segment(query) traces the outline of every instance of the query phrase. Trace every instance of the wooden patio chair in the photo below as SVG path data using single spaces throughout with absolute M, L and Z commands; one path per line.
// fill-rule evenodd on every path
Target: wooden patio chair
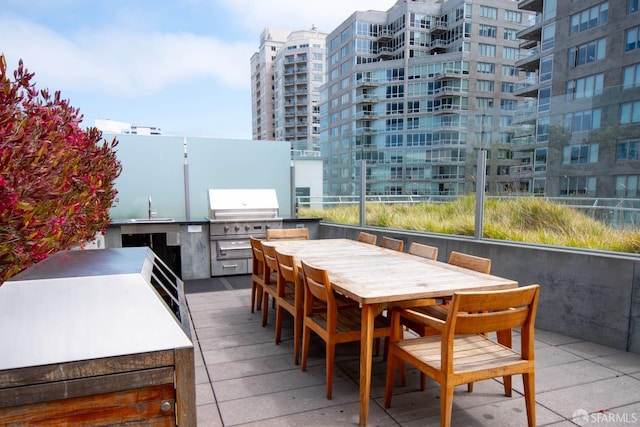
M 262 244 L 260 240 L 250 235 L 250 242 L 252 250 L 252 273 L 251 296 L 251 313 L 253 313 L 256 306 L 259 311 L 261 308 L 263 289 L 265 285 L 264 276 L 264 256 L 262 250 Z
M 448 261 L 449 264 L 458 266 L 469 269 L 486 274 L 490 274 L 491 266 L 491 259 L 477 256 L 454 251 L 453 250 L 450 254 Z
M 381 241 L 381 247 L 402 252 L 404 247 L 404 243 L 402 240 L 391 238 L 386 236 L 382 236 Z
M 275 247 L 267 244 L 262 244 L 262 250 L 264 258 L 265 282 L 263 289 L 262 314 L 262 326 L 266 326 L 268 315 L 268 299 L 271 295 L 273 303 L 273 307 L 277 307 L 277 298 L 278 290 L 277 286 L 278 270 L 278 264 L 276 258 L 276 251 Z
M 283 309 L 292 315 L 294 323 L 294 362 L 297 366 L 299 362 L 300 344 L 302 332 L 302 328 L 304 288 L 298 267 L 294 256 L 279 252 L 276 248 L 276 258 L 278 265 L 277 294 L 276 319 L 276 344 L 280 344 Z
M 476 292 L 462 292 L 454 294 L 448 317 L 444 320 L 401 308 L 392 310 L 392 332 L 388 358 L 384 406 L 389 409 L 398 364 L 409 363 L 440 384 L 440 412 L 441 426 L 450 427 L 454 388 L 458 385 L 500 376 L 504 378 L 504 394 L 510 397 L 512 393 L 511 375 L 523 374 L 525 404 L 529 427 L 536 426 L 535 404 L 534 326 L 540 286 L 532 285 L 509 290 Z M 429 324 L 440 332 L 442 336 L 432 336 L 409 339 L 402 339 L 402 329 L 399 322 L 401 315 Z M 488 332 L 510 333 L 513 328 L 521 328 L 521 351 L 517 352 L 489 338 Z
M 329 276 L 327 271 L 313 266 L 302 261 L 302 265 L 305 291 L 302 348 L 302 371 L 306 371 L 311 332 L 315 333 L 326 343 L 326 398 L 331 400 L 334 367 L 335 349 L 337 344 L 349 342 L 359 342 L 361 338 L 361 312 L 359 307 L 339 309 Z M 388 337 L 390 333 L 389 320 L 381 316 L 375 318 L 374 329 L 374 338 Z M 313 302 L 317 299 L 327 307 L 323 312 L 315 312 Z
M 377 236 L 376 235 L 364 232 L 360 232 L 357 241 L 365 243 L 375 245 L 377 240 Z
M 491 259 L 458 252 L 452 251 L 449 258 L 448 263 L 454 265 L 487 274 L 490 274 L 491 266 Z M 425 304 L 423 303 L 419 306 L 407 308 L 416 312 L 443 320 L 445 320 L 449 311 L 449 305 L 450 299 L 446 298 L 441 304 Z M 401 320 L 404 326 L 421 336 L 438 335 L 439 331 L 435 329 L 428 324 L 417 322 L 412 318 L 403 316 Z M 426 378 L 424 374 L 421 374 L 421 390 L 424 390 L 426 386 Z M 473 384 L 471 381 L 468 385 L 468 392 L 473 392 Z
M 438 248 L 433 246 L 426 245 L 414 242 L 412 242 L 409 247 L 408 252 L 410 254 L 433 260 L 437 260 Z
M 309 240 L 308 228 L 277 229 L 269 228 L 266 235 L 267 241 L 282 240 Z

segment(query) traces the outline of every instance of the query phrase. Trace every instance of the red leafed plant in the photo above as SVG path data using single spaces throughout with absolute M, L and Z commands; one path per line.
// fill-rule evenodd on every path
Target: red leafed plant
M 102 133 L 96 128 L 79 129 L 82 118 L 78 110 L 61 98 L 58 91 L 52 97 L 47 90 L 38 91 L 31 82 L 35 73 L 29 73 L 21 59 L 12 79 L 7 73 L 5 56 L 0 54 L 0 284 L 12 276 L 53 253 L 92 240 L 98 232 L 103 232 L 110 221 L 109 212 L 117 193 L 113 183 L 121 171 L 121 165 L 115 156 L 116 138 L 109 142 L 102 139 Z

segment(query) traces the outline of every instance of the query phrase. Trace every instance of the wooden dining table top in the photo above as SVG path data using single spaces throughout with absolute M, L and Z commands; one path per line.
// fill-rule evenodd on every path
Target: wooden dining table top
M 492 275 L 477 272 L 445 263 L 348 239 L 319 239 L 315 240 L 275 241 L 262 243 L 275 246 L 277 250 L 295 256 L 298 263 L 302 260 L 309 264 L 328 270 L 332 284 L 335 290 L 363 304 L 389 303 L 427 298 L 438 298 L 452 295 L 458 291 L 476 291 L 514 288 L 519 285 L 516 281 Z

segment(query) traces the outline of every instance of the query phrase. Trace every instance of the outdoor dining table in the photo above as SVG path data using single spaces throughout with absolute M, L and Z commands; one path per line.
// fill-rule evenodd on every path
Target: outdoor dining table
M 447 297 L 458 291 L 497 290 L 518 287 L 517 281 L 492 275 L 480 273 L 448 264 L 423 258 L 417 256 L 347 239 L 320 239 L 314 240 L 280 241 L 264 242 L 264 244 L 274 245 L 278 251 L 294 255 L 298 263 L 302 260 L 308 263 L 327 270 L 334 290 L 360 303 L 361 307 L 360 401 L 359 422 L 361 426 L 367 425 L 369 411 L 373 349 L 373 332 L 374 318 L 383 311 L 396 305 L 409 305 L 411 301 Z

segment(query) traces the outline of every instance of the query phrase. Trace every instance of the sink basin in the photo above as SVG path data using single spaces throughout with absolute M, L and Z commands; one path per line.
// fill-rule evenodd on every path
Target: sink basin
M 174 222 L 174 218 L 162 218 L 154 217 L 152 218 L 143 218 L 131 219 L 126 222 L 130 223 L 163 223 Z

